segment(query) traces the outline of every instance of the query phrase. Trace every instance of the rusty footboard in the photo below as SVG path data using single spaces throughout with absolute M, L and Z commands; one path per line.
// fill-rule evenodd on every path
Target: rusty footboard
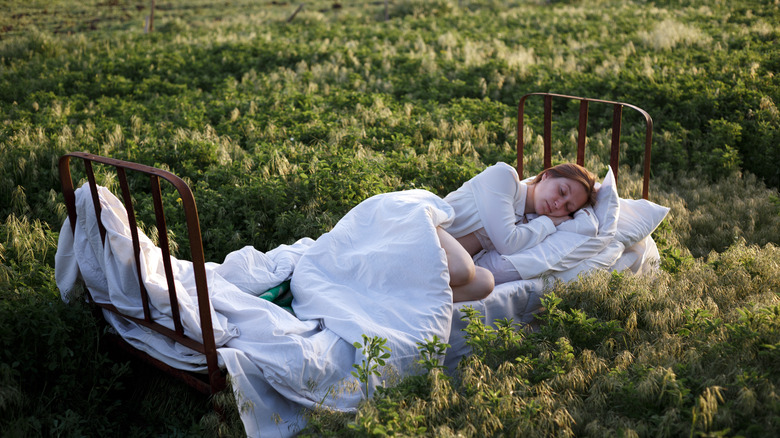
M 88 295 L 93 304 L 168 337 L 177 342 L 206 356 L 207 375 L 178 370 L 129 345 L 117 337 L 123 350 L 132 354 L 181 380 L 204 394 L 215 394 L 226 387 L 225 373 L 219 368 L 212 323 L 201 233 L 195 200 L 189 186 L 179 177 L 164 170 L 139 164 L 81 152 L 74 152 L 62 156 L 59 161 L 59 172 L 68 215 L 71 226 L 75 231 L 76 219 L 75 192 L 71 174 L 71 161 L 79 161 L 83 163 L 98 222 L 101 240 L 105 246 L 105 228 L 100 220 L 101 214 L 93 164 L 113 167 L 116 172 L 124 205 L 126 209 L 132 238 L 136 272 L 140 289 L 144 318 L 127 316 L 111 304 L 97 303 Z M 159 240 L 168 287 L 174 325 L 173 329 L 160 324 L 152 318 L 149 305 L 149 297 L 141 279 L 139 236 L 127 172 L 136 172 L 148 176 L 159 236 Z M 179 312 L 179 305 L 175 291 L 168 237 L 168 233 L 161 195 L 161 180 L 168 181 L 178 192 L 185 216 L 196 288 L 202 334 L 201 339 L 193 339 L 185 335 Z

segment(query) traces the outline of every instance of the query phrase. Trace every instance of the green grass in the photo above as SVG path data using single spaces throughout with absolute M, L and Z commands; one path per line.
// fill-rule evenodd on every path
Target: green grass
M 654 235 L 662 254 L 662 272 L 654 279 L 600 274 L 574 284 L 557 286 L 539 331 L 530 333 L 472 325 L 474 354 L 450 379 L 436 370 L 381 391 L 353 417 L 314 411 L 308 433 L 326 435 L 409 434 L 484 436 L 499 434 L 605 436 L 770 436 L 778 427 L 778 245 L 780 241 L 780 136 L 777 1 L 587 1 L 397 0 L 389 2 L 389 21 L 384 20 L 384 2 L 311 1 L 288 23 L 298 3 L 241 0 L 157 2 L 153 33 L 143 32 L 149 1 L 4 1 L 0 22 L 0 312 L 0 429 L 4 436 L 140 436 L 241 435 L 234 411 L 222 425 L 211 412 L 211 402 L 156 372 L 100 348 L 101 327 L 84 304 L 61 304 L 53 275 L 57 235 L 65 215 L 55 162 L 62 153 L 82 150 L 169 169 L 189 181 L 198 202 L 207 260 L 219 262 L 229 252 L 248 244 L 263 250 L 328 231 L 349 209 L 373 193 L 424 187 L 442 196 L 493 162 L 514 160 L 516 101 L 527 92 L 548 91 L 630 102 L 647 110 L 655 121 L 650 199 L 671 208 L 671 213 Z M 619 188 L 623 196 L 639 197 L 643 121 L 625 114 Z M 601 169 L 608 158 L 609 114 L 595 108 L 589 124 L 588 166 Z M 572 160 L 576 108 L 556 107 L 555 144 L 559 160 Z M 540 107 L 528 107 L 526 170 L 541 169 Z M 137 205 L 143 224 L 153 224 L 148 203 Z M 115 188 L 115 178 L 100 170 L 99 182 Z M 221 403 L 232 409 L 229 395 L 221 394 Z

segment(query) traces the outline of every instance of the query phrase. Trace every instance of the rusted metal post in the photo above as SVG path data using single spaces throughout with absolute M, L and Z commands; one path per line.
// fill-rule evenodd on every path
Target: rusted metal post
M 150 14 L 147 17 L 145 29 L 145 33 L 149 33 L 153 32 L 154 28 L 154 20 L 155 0 L 151 0 L 150 10 Z
M 303 8 L 304 6 L 304 4 L 300 4 L 296 10 L 293 13 L 287 20 L 287 23 L 290 23 Z

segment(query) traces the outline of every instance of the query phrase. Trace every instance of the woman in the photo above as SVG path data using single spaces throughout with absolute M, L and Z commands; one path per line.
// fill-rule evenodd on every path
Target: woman
M 569 163 L 558 165 L 544 170 L 528 183 L 521 182 L 514 168 L 505 163 L 496 163 L 465 183 L 457 190 L 447 195 L 444 200 L 455 209 L 455 220 L 444 229 L 437 228 L 440 241 L 447 257 L 454 302 L 485 298 L 494 288 L 494 278 L 490 271 L 474 265 L 472 257 L 482 250 L 496 249 L 500 254 L 511 254 L 539 243 L 548 235 L 555 231 L 557 225 L 572 218 L 573 213 L 586 205 L 594 203 L 596 176 L 583 167 Z M 529 221 L 526 215 L 539 215 L 535 220 Z

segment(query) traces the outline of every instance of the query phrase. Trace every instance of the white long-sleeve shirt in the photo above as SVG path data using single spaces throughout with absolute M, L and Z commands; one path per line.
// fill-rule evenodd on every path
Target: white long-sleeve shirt
M 455 220 L 445 229 L 456 238 L 475 232 L 485 250 L 495 249 L 501 254 L 512 254 L 522 249 L 531 247 L 539 243 L 547 236 L 557 230 L 550 218 L 543 216 L 524 224 L 524 213 L 528 186 L 520 181 L 515 168 L 505 163 L 500 162 L 489 167 L 465 183 L 460 188 L 446 196 L 444 200 L 454 208 Z

